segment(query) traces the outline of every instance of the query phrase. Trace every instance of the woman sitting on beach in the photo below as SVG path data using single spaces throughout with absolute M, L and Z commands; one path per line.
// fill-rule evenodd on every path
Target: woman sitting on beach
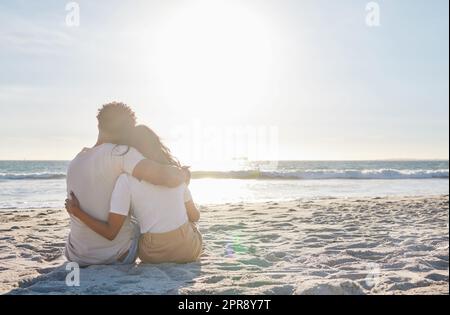
M 131 176 L 123 174 L 117 180 L 111 199 L 111 207 L 108 222 L 100 221 L 89 215 L 81 209 L 75 195 L 71 193 L 71 199 L 66 199 L 66 208 L 68 212 L 78 218 L 90 228 L 107 239 L 112 240 L 116 237 L 120 230 L 131 209 L 133 216 L 137 219 L 141 233 L 139 242 L 138 257 L 145 263 L 162 263 L 166 262 L 185 263 L 196 261 L 202 252 L 202 237 L 194 223 L 199 220 L 200 214 L 195 205 L 186 184 L 173 188 L 158 186 L 138 180 Z M 145 126 L 136 126 L 128 144 L 138 150 L 147 158 L 163 164 L 180 166 L 179 162 L 172 156 L 169 149 L 161 142 L 159 137 L 149 128 Z

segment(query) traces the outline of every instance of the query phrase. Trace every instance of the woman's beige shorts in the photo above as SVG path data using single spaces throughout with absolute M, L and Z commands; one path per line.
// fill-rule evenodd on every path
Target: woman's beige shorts
M 143 263 L 187 263 L 195 261 L 198 259 L 202 252 L 202 237 L 195 224 L 188 222 L 175 230 L 165 233 L 146 233 L 141 235 L 139 243 L 139 257 Z

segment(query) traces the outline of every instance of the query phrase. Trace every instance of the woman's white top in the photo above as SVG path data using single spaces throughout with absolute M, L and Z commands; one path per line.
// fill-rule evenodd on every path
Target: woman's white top
M 175 188 L 170 188 L 151 184 L 144 181 L 140 181 L 130 175 L 122 174 L 117 180 L 111 199 L 111 208 L 110 212 L 120 214 L 131 209 L 133 214 L 138 221 L 140 228 L 142 234 L 147 232 L 156 233 L 163 233 L 172 231 L 180 227 L 188 221 L 187 211 L 184 203 L 192 199 L 189 189 L 185 183 Z

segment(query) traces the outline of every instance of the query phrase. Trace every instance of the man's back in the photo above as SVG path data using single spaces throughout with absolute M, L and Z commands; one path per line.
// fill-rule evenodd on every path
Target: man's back
M 73 192 L 77 197 L 83 210 L 97 219 L 107 221 L 110 209 L 111 195 L 118 177 L 124 172 L 131 174 L 134 168 L 143 158 L 135 149 L 111 144 L 103 144 L 91 149 L 85 149 L 70 163 L 67 176 L 67 187 L 68 193 Z M 71 217 L 71 229 L 66 247 L 66 255 L 69 260 L 77 262 L 82 265 L 101 264 L 109 264 L 114 262 L 129 249 L 134 231 L 128 217 L 117 237 L 113 241 L 109 241 L 93 231 L 77 218 Z

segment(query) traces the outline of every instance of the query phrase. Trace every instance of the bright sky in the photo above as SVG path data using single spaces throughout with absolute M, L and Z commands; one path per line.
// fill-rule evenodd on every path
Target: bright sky
M 243 128 L 259 135 L 248 140 L 269 143 L 269 149 L 257 154 L 258 159 L 272 158 L 271 151 L 276 149 L 279 159 L 320 159 L 449 158 L 449 33 L 449 0 L 379 0 L 381 26 L 366 26 L 366 0 L 281 0 L 125 1 L 119 0 L 77 1 L 80 8 L 80 26 L 66 26 L 66 1 L 56 0 L 1 1 L 0 9 L 0 159 L 70 159 L 84 146 L 93 145 L 96 137 L 96 110 L 101 104 L 114 100 L 124 101 L 134 108 L 141 122 L 150 124 L 183 160 L 227 158 L 246 155 L 244 151 L 230 153 L 224 146 L 227 132 L 238 134 Z M 249 137 L 245 132 L 227 139 L 233 143 Z

